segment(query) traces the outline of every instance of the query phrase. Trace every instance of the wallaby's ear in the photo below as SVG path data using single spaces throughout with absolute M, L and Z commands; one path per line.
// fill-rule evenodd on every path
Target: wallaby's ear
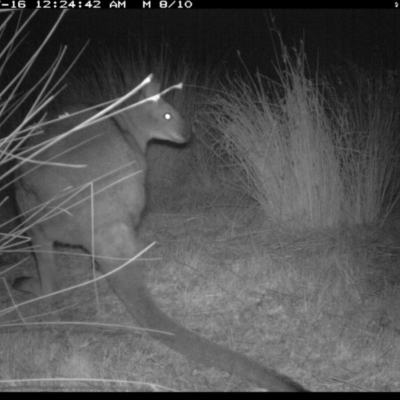
M 157 94 L 161 92 L 160 91 L 161 85 L 159 81 L 153 78 L 150 83 L 147 84 L 141 91 L 141 100 L 148 98 Z

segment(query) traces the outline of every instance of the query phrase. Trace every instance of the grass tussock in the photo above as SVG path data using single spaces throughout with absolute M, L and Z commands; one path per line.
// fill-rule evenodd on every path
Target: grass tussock
M 282 42 L 283 63 L 277 69 L 280 82 L 271 82 L 258 73 L 255 78 L 241 79 L 230 79 L 220 94 L 209 100 L 209 107 L 202 116 L 214 134 L 214 150 L 230 171 L 232 183 L 238 185 L 260 204 L 265 213 L 265 218 L 279 225 L 288 224 L 291 228 L 298 227 L 326 228 L 376 222 L 381 215 L 385 216 L 397 206 L 399 189 L 396 180 L 399 148 L 398 131 L 400 119 L 397 107 L 399 96 L 398 85 L 394 85 L 395 75 L 376 78 L 361 71 L 352 70 L 354 76 L 346 81 L 342 80 L 342 89 L 338 92 L 319 72 L 310 77 L 303 46 L 292 58 Z

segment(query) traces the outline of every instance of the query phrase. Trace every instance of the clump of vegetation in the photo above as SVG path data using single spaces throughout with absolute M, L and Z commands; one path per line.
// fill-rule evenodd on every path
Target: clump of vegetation
M 349 226 L 357 224 L 378 222 L 378 218 L 385 218 L 399 203 L 400 185 L 397 178 L 400 138 L 397 134 L 400 123 L 398 78 L 395 86 L 393 74 L 376 78 L 364 71 L 352 68 L 352 76 L 342 77 L 342 84 L 338 89 L 317 71 L 313 77 L 308 69 L 303 45 L 292 57 L 282 42 L 283 64 L 279 64 L 277 71 L 280 81 L 272 82 L 258 73 L 255 78 L 241 79 L 229 79 L 222 93 L 210 99 L 210 109 L 202 116 L 213 131 L 218 133 L 215 137 L 215 149 L 221 159 L 229 158 L 229 169 L 235 171 L 233 181 L 240 184 L 243 190 L 256 200 L 265 212 L 265 218 L 278 224 L 318 228 Z

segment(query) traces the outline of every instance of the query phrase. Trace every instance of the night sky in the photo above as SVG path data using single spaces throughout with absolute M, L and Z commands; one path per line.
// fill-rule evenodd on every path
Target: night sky
M 277 28 L 281 33 L 285 43 L 289 48 L 298 47 L 300 39 L 305 39 L 305 48 L 309 63 L 314 66 L 318 62 L 320 66 L 342 65 L 348 61 L 356 61 L 358 65 L 372 67 L 379 65 L 388 70 L 400 69 L 400 10 L 395 9 L 377 10 L 309 10 L 222 10 L 145 10 L 131 9 L 129 10 L 74 10 L 67 13 L 47 49 L 51 52 L 58 48 L 60 44 L 67 44 L 75 53 L 90 37 L 93 50 L 98 46 L 127 49 L 134 46 L 137 40 L 146 41 L 149 49 L 156 48 L 163 41 L 169 43 L 173 56 L 188 55 L 196 65 L 204 66 L 209 59 L 212 65 L 219 65 L 223 63 L 233 70 L 240 64 L 237 54 L 238 49 L 246 66 L 253 71 L 257 68 L 264 73 L 268 74 L 275 59 L 272 37 L 277 44 L 277 36 L 269 29 L 272 15 Z M 43 10 L 35 18 L 30 28 L 29 45 L 39 43 L 58 16 L 60 11 Z

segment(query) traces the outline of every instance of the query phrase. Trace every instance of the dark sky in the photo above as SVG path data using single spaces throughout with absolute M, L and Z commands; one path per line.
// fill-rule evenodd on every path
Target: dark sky
M 168 42 L 174 55 L 189 54 L 197 65 L 204 65 L 209 57 L 217 63 L 225 62 L 233 69 L 240 63 L 235 51 L 240 49 L 243 60 L 250 70 L 258 67 L 262 72 L 271 67 L 271 60 L 275 60 L 269 25 L 272 14 L 276 26 L 281 33 L 286 45 L 290 48 L 304 38 L 307 57 L 310 63 L 316 63 L 318 58 L 321 66 L 343 63 L 344 59 L 356 61 L 361 65 L 372 65 L 376 62 L 382 62 L 386 69 L 400 69 L 400 10 L 311 10 L 274 10 L 270 11 L 256 10 L 222 10 L 74 10 L 67 13 L 52 41 L 55 49 L 61 43 L 77 48 L 81 47 L 87 39 L 91 38 L 91 46 L 115 47 L 119 46 L 125 48 L 135 46 L 136 40 L 144 40 L 150 50 L 161 43 L 163 38 Z M 30 44 L 40 40 L 59 14 L 58 11 L 42 10 L 31 25 Z M 278 37 L 273 33 L 274 40 Z

